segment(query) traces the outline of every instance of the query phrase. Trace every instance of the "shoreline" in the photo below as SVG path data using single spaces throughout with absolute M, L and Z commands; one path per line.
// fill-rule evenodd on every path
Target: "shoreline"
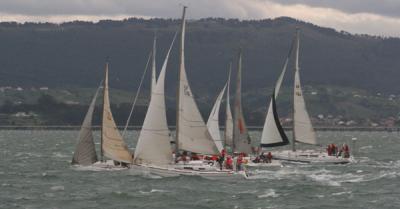
M 326 127 L 320 126 L 322 127 L 315 127 L 313 128 L 317 131 L 377 131 L 396 132 L 400 132 L 400 127 L 348 127 L 334 126 L 330 127 Z M 0 130 L 79 130 L 81 126 L 56 125 L 52 126 L 0 126 Z M 248 126 L 248 130 L 255 131 L 261 131 L 263 128 L 263 126 Z M 140 130 L 142 126 L 128 126 L 127 130 Z M 284 130 L 288 131 L 292 131 L 292 127 L 284 127 Z M 100 126 L 93 126 L 93 130 L 100 130 Z M 175 130 L 175 126 L 169 126 L 170 130 Z M 118 129 L 123 130 L 124 126 L 118 126 Z M 221 130 L 225 127 L 221 126 Z

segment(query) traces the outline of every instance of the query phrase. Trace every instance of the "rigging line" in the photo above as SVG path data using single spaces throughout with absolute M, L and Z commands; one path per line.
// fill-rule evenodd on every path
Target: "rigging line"
M 142 75 L 140 83 L 138 88 L 133 102 L 132 105 L 129 115 L 124 128 L 122 135 L 123 138 L 125 134 L 131 118 L 139 95 L 140 94 L 140 90 L 143 83 L 144 78 L 146 74 L 149 64 L 153 52 L 151 51 L 149 54 L 148 59 L 146 64 L 145 69 Z

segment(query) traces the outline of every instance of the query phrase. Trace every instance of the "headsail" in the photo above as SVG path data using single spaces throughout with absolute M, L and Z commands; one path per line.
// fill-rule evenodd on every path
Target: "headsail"
M 103 155 L 113 160 L 121 162 L 130 163 L 132 162 L 132 157 L 121 135 L 118 130 L 112 115 L 110 107 L 109 95 L 108 82 L 108 62 L 106 65 L 104 85 L 103 111 L 102 128 L 102 151 Z
M 186 6 L 183 10 L 181 31 L 180 54 L 180 67 L 178 75 L 177 104 L 177 117 L 176 129 L 177 133 L 176 144 L 177 149 L 180 149 L 193 152 L 207 154 L 217 154 L 218 152 L 217 148 L 211 136 L 195 102 L 192 92 L 189 85 L 185 69 L 184 58 L 184 50 L 185 28 L 185 16 Z
M 221 152 L 224 148 L 221 137 L 220 133 L 219 122 L 219 113 L 220 107 L 227 84 L 223 87 L 223 88 L 221 92 L 219 94 L 212 109 L 207 122 L 207 126 L 210 133 L 217 147 L 219 152 Z
M 284 64 L 283 69 L 276 83 L 271 99 L 268 109 L 261 138 L 260 147 L 268 147 L 281 146 L 289 144 L 289 140 L 285 133 L 279 120 L 279 117 L 277 113 L 276 104 L 276 99 L 279 93 L 280 88 L 287 68 L 290 58 L 294 43 L 292 41 L 292 44 Z
M 252 153 L 252 146 L 251 141 L 245 122 L 242 109 L 241 94 L 241 84 L 242 62 L 242 53 L 240 50 L 238 61 L 238 67 L 236 87 L 235 101 L 234 106 L 233 135 L 233 151 L 236 152 Z
M 165 165 L 172 162 L 172 152 L 170 142 L 170 132 L 168 128 L 166 115 L 165 94 L 164 86 L 165 80 L 166 69 L 171 49 L 173 45 L 176 35 L 176 33 L 172 42 L 165 59 L 155 87 L 152 92 L 151 99 L 149 105 L 140 134 L 135 151 L 134 162 L 139 164 L 144 163 L 150 164 Z
M 232 63 L 230 63 L 227 86 L 226 101 L 226 107 L 225 126 L 225 130 L 224 134 L 225 140 L 225 146 L 233 146 L 233 122 L 232 113 L 230 105 L 230 81 L 231 77 Z
M 299 30 L 297 30 L 296 38 L 295 65 L 294 91 L 294 101 L 293 99 L 294 104 L 293 109 L 294 107 L 294 114 L 293 118 L 294 122 L 294 133 L 293 131 L 294 140 L 305 143 L 310 144 L 316 144 L 316 135 L 306 108 L 300 81 L 299 66 L 299 41 L 300 43 L 299 36 Z
M 93 113 L 95 108 L 96 102 L 97 97 L 102 84 L 97 88 L 97 89 L 95 94 L 91 102 L 85 117 L 79 133 L 78 139 L 78 143 L 71 163 L 74 164 L 86 165 L 90 165 L 96 162 L 97 160 L 97 156 L 94 143 L 92 131 L 92 123 Z

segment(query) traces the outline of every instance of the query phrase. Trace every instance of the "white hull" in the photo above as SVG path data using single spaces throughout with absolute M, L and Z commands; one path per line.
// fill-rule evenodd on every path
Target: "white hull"
M 245 164 L 243 164 L 247 167 L 255 167 L 259 168 L 257 167 L 268 168 L 278 168 L 283 167 L 283 166 L 280 160 L 272 160 L 271 163 L 257 163 L 251 162 L 251 161 Z
M 199 176 L 204 178 L 216 180 L 217 179 L 245 179 L 247 176 L 246 172 L 244 171 L 235 172 L 231 170 L 219 170 L 215 167 L 206 165 L 193 167 L 193 166 L 189 164 L 185 164 L 169 165 L 164 167 L 152 165 L 139 164 L 135 164 L 130 166 L 133 170 L 152 174 L 164 177 L 187 176 Z
M 277 159 L 277 160 L 294 162 L 303 163 L 324 164 L 346 164 L 351 162 L 353 158 L 346 158 L 333 156 L 329 156 L 328 153 L 311 150 L 298 150 L 294 152 L 290 150 L 287 150 L 283 151 L 272 152 L 273 157 L 273 159 Z
M 128 167 L 124 167 L 119 165 L 118 166 L 114 165 L 114 161 L 112 160 L 106 160 L 108 161 L 101 162 L 99 161 L 91 165 L 87 166 L 77 165 L 73 165 L 77 170 L 81 170 L 96 171 L 113 171 L 124 170 L 128 169 Z

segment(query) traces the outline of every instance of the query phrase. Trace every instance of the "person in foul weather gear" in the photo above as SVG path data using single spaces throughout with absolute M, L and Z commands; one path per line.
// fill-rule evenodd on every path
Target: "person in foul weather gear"
M 273 157 L 271 153 L 272 152 L 268 152 L 266 159 L 267 159 L 267 163 L 271 163 L 272 161 L 272 157 Z

